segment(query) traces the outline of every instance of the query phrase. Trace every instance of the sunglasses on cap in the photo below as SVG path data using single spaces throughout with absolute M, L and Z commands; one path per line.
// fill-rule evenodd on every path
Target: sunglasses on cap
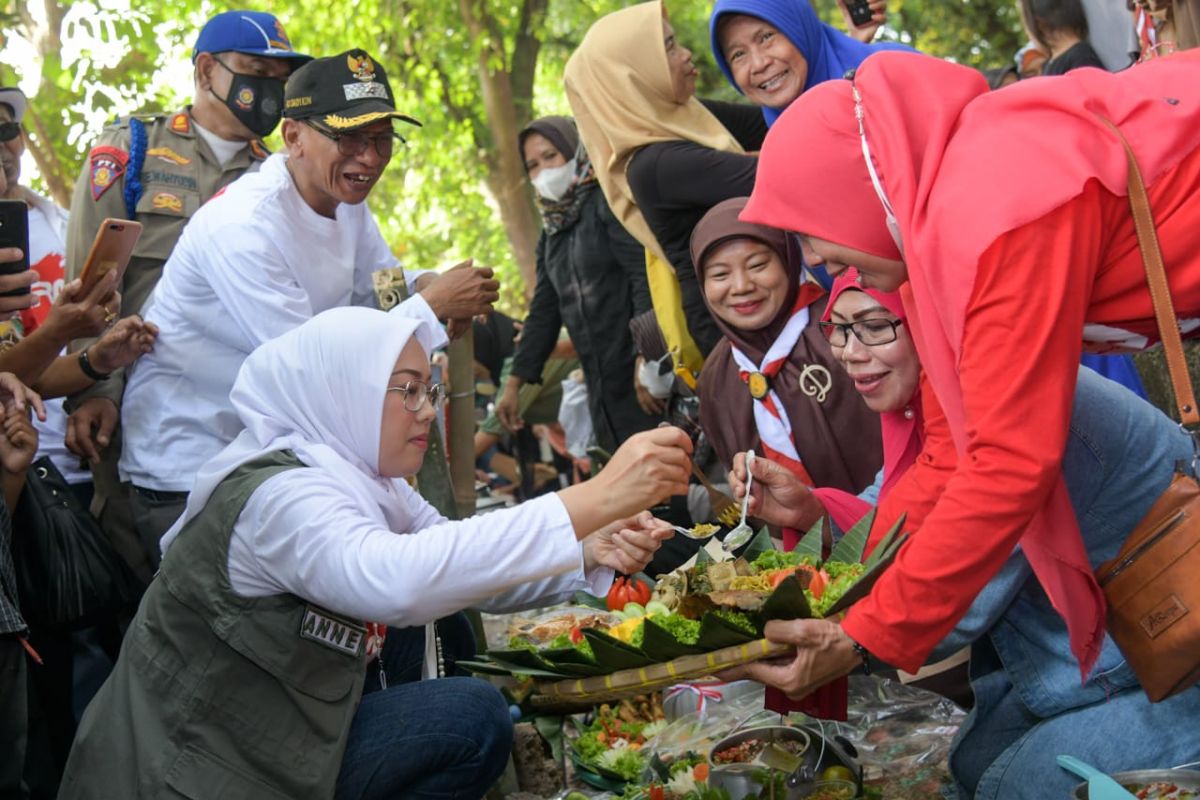
M 13 121 L 0 123 L 0 142 L 7 142 L 17 138 L 21 135 L 22 131 L 20 123 Z

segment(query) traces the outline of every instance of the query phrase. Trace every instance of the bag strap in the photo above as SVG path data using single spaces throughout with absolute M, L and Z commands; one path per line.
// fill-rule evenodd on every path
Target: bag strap
M 1128 190 L 1131 209 L 1167 365 L 1181 421 L 1186 428 L 1200 425 L 1200 417 L 1183 348 L 1178 321 L 1174 310 L 1147 192 L 1132 148 L 1114 123 L 1104 120 L 1118 135 L 1126 152 L 1128 165 Z

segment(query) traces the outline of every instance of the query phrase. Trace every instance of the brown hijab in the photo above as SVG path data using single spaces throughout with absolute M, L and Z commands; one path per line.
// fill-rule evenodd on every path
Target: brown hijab
M 781 400 L 791 426 L 795 447 L 815 486 L 858 492 L 871 485 L 883 462 L 879 417 L 865 405 L 842 366 L 836 360 L 818 326 L 827 300 L 823 294 L 811 303 L 809 323 L 771 386 Z M 735 345 L 754 362 L 759 364 L 794 313 L 798 297 L 812 297 L 819 289 L 804 279 L 798 247 L 782 231 L 737 220 L 748 198 L 735 198 L 714 206 L 693 230 L 691 249 L 698 280 L 703 287 L 705 261 L 715 247 L 735 238 L 753 238 L 772 248 L 783 260 L 788 277 L 788 296 L 776 318 L 759 330 L 745 332 L 725 323 L 714 313 L 713 318 L 725 337 L 711 353 L 699 378 L 701 424 L 724 464 L 731 464 L 734 454 L 752 448 L 760 455 L 764 453 L 754 417 L 753 399 L 733 357 L 731 345 Z

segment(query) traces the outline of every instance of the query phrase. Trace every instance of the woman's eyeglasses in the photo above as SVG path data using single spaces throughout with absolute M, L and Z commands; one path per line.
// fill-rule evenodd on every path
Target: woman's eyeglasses
M 305 119 L 305 124 L 336 143 L 339 153 L 346 157 L 357 157 L 366 151 L 367 147 L 373 143 L 376 153 L 382 158 L 388 158 L 392 155 L 395 141 L 399 140 L 403 142 L 403 138 L 393 131 L 383 134 L 372 136 L 357 132 L 341 133 L 335 133 L 327 130 Z
M 828 322 L 819 323 L 822 332 L 832 347 L 845 347 L 851 331 L 864 346 L 875 346 L 894 342 L 897 338 L 897 327 L 903 324 L 903 320 L 893 320 L 878 318 L 862 320 L 847 324 Z
M 405 409 L 410 412 L 419 412 L 424 406 L 428 398 L 434 409 L 439 409 L 445 399 L 445 387 L 441 384 L 429 384 L 419 381 L 411 381 L 399 386 L 389 386 L 386 391 L 393 392 L 399 392 L 403 394 L 403 400 Z
M 21 135 L 22 131 L 20 123 L 13 121 L 0 123 L 0 142 L 7 142 L 16 139 Z

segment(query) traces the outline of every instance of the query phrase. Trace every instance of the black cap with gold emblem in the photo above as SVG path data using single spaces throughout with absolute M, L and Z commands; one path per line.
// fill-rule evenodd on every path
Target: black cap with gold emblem
M 352 130 L 386 118 L 395 118 L 419 126 L 418 121 L 396 110 L 393 94 L 384 69 L 362 49 L 353 49 L 332 57 L 315 59 L 294 72 L 287 80 L 283 116 L 290 119 L 311 119 L 334 131 Z

